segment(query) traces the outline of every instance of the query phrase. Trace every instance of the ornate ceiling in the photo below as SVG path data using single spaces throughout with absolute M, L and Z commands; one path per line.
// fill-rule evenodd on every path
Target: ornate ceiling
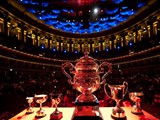
M 120 24 L 125 22 L 129 20 L 132 16 L 136 15 L 139 11 L 141 9 L 145 6 L 147 6 L 150 1 L 153 1 L 151 0 L 18 0 L 27 10 L 28 11 L 32 13 L 40 20 L 44 21 L 45 24 L 51 26 L 55 29 L 66 33 L 79 34 L 88 34 L 99 33 L 103 31 L 107 31 L 120 25 Z

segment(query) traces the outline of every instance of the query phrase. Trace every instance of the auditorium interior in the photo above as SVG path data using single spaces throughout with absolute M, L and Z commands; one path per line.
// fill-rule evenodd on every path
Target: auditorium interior
M 68 82 L 68 78 L 62 73 L 62 64 L 68 62 L 75 65 L 79 59 L 85 55 L 86 50 L 88 51 L 88 55 L 99 65 L 103 62 L 109 62 L 112 66 L 112 72 L 105 79 L 108 84 L 116 85 L 121 84 L 125 81 L 128 83 L 128 89 L 127 93 L 121 102 L 121 106 L 125 106 L 125 101 L 127 101 L 131 104 L 132 102 L 128 96 L 129 92 L 136 91 L 142 91 L 144 94 L 142 101 L 142 109 L 143 109 L 160 120 L 160 6 L 160 0 L 74 0 L 1 0 L 0 5 L 0 120 L 7 120 L 19 113 L 27 107 L 26 97 L 33 96 L 36 94 L 46 94 L 48 95 L 54 91 L 58 91 L 63 94 L 63 98 L 58 106 L 65 107 L 74 107 L 74 102 L 76 98 L 80 93 Z M 114 100 L 110 99 L 105 99 L 106 93 L 105 95 L 103 84 L 93 93 L 100 102 L 100 107 L 111 107 L 115 105 Z M 47 99 L 43 106 L 51 107 L 51 100 Z M 33 101 L 33 106 L 37 106 L 39 105 Z M 107 68 L 103 70 L 107 72 Z M 101 74 L 99 78 L 103 78 Z M 73 74 L 71 77 L 74 78 Z

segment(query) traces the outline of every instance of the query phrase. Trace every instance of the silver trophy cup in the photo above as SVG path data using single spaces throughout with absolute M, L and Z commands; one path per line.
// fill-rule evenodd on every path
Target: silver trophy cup
M 34 117 L 39 117 L 37 118 L 44 117 L 46 115 L 44 110 L 42 108 L 42 103 L 46 102 L 47 98 L 48 100 L 48 95 L 44 94 L 38 94 L 40 95 L 36 95 L 35 94 L 34 99 L 36 102 L 36 103 L 40 104 L 40 109 L 36 112 L 36 116 Z
M 75 119 L 73 120 L 82 118 L 86 119 L 99 118 L 101 119 L 102 117 L 101 113 L 99 109 L 99 102 L 97 98 L 93 93 L 94 92 L 100 87 L 100 85 L 104 84 L 106 80 L 106 77 L 110 74 L 112 70 L 112 66 L 110 63 L 106 62 L 104 62 L 99 65 L 96 63 L 95 59 L 87 55 L 90 53 L 87 51 L 85 51 L 85 56 L 81 57 L 75 65 L 75 67 L 72 63 L 68 62 L 62 64 L 62 72 L 68 77 L 68 81 L 75 89 L 81 93 L 76 99 L 75 102 L 75 108 L 72 119 Z M 109 69 L 106 72 L 105 69 L 104 71 L 105 67 Z M 100 74 L 103 74 L 102 78 L 101 76 L 100 78 Z M 70 70 L 66 71 L 68 67 L 68 69 Z M 71 73 L 72 75 L 73 73 L 73 79 L 72 77 Z
M 114 118 L 124 118 L 126 117 L 125 112 L 123 109 L 123 108 L 120 107 L 120 102 L 124 97 L 128 90 L 128 84 L 127 82 L 123 82 L 123 85 L 110 85 L 106 83 L 104 86 L 104 90 L 106 94 L 112 99 L 116 101 L 116 106 L 113 108 L 111 116 Z M 110 90 L 111 94 L 109 95 L 108 95 L 108 91 L 106 90 L 106 86 L 108 86 Z
M 52 106 L 51 107 L 55 106 L 55 108 L 54 113 L 53 111 L 50 115 L 50 120 L 57 120 L 58 118 L 58 120 L 62 118 L 63 117 L 62 112 L 58 110 L 58 105 L 61 101 L 63 97 L 63 94 L 58 92 L 52 92 L 54 93 L 50 93 L 50 95 Z
M 141 101 L 143 96 L 144 96 L 143 92 L 130 92 L 129 95 L 129 97 L 134 103 L 132 107 L 131 113 L 132 112 L 134 114 L 143 114 L 141 107 Z
M 32 103 L 34 99 L 33 97 L 26 97 L 27 102 L 29 105 L 29 106 L 26 110 L 26 114 L 29 114 L 34 112 L 34 111 L 31 104 L 32 104 Z

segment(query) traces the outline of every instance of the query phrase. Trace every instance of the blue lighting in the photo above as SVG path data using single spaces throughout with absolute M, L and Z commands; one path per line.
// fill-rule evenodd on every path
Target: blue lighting
M 64 53 L 67 53 L 67 50 L 64 50 Z
M 76 50 L 73 52 L 76 54 L 79 52 Z
M 138 8 L 142 7 L 146 4 L 143 2 L 141 2 L 138 4 Z
M 53 48 L 52 51 L 55 52 L 56 50 L 56 48 Z
M 109 48 L 106 48 L 106 52 L 110 51 L 109 50 Z
M 36 12 L 36 10 L 32 8 L 30 8 L 26 9 L 30 12 L 35 14 Z
M 60 10 L 56 10 L 52 9 L 52 12 L 55 13 L 59 14 L 60 12 Z
M 98 50 L 96 48 L 95 52 L 98 53 Z
M 45 49 L 45 46 L 43 45 L 40 46 L 41 49 Z
M 43 7 L 48 7 L 49 3 L 47 2 L 43 2 L 41 3 Z
M 134 44 L 131 42 L 129 42 L 129 46 L 132 46 Z
M 120 46 L 117 46 L 118 51 L 120 48 Z
M 89 19 L 89 27 L 87 28 L 85 28 L 83 23 L 81 20 L 77 19 L 70 19 L 66 17 L 67 15 L 68 14 L 73 15 L 77 14 L 75 10 L 64 7 L 65 8 L 57 8 L 55 7 L 50 10 L 47 9 L 45 9 L 50 7 L 50 3 L 49 1 L 37 2 L 34 0 L 19 0 L 20 2 L 26 6 L 28 6 L 27 10 L 32 13 L 35 14 L 38 19 L 44 21 L 45 24 L 50 25 L 56 29 L 65 32 L 69 32 L 75 34 L 89 34 L 96 33 L 100 32 L 104 30 L 108 30 L 119 25 L 120 23 L 126 21 L 130 16 L 134 15 L 137 11 L 137 9 L 142 7 L 147 3 L 143 1 L 145 0 L 139 0 L 134 2 L 136 3 L 132 6 L 136 6 L 135 7 L 133 10 L 131 5 L 124 2 L 124 0 L 112 0 L 113 4 L 113 7 L 105 8 L 103 10 L 103 16 L 99 16 L 99 18 L 93 21 Z M 98 0 L 101 2 L 106 2 L 109 0 Z M 62 2 L 68 2 L 68 0 L 59 0 Z M 97 8 L 95 12 L 102 12 L 98 10 Z M 40 8 L 38 7 L 41 6 Z
M 115 4 L 119 4 L 124 1 L 122 0 L 113 0 L 113 1 Z
M 106 12 L 108 14 L 116 14 L 114 13 L 118 12 L 119 8 L 116 8 L 112 10 L 107 9 Z

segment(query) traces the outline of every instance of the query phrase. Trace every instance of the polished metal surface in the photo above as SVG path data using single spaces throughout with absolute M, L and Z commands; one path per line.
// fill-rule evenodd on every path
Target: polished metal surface
M 50 120 L 55 119 L 59 119 L 63 117 L 61 116 L 63 116 L 61 111 L 58 110 L 58 105 L 61 101 L 63 97 L 63 94 L 58 92 L 52 92 L 54 93 L 50 93 L 50 97 L 52 105 L 51 106 L 51 107 L 55 106 L 55 110 L 50 114 Z
M 116 106 L 113 108 L 111 116 L 115 118 L 124 118 L 126 117 L 125 112 L 123 109 L 122 107 L 121 109 L 120 102 L 124 97 L 126 94 L 128 90 L 128 84 L 127 82 L 123 82 L 123 85 L 110 85 L 106 83 L 104 86 L 104 90 L 107 95 L 112 99 L 116 101 Z M 111 94 L 112 95 L 109 95 L 107 89 L 106 91 L 106 86 L 108 86 L 110 90 Z
M 33 102 L 34 98 L 35 97 L 26 97 L 27 102 L 29 105 L 30 106 L 26 109 L 26 113 L 29 114 L 34 112 L 34 111 L 31 104 Z
M 98 65 L 92 57 L 88 56 L 89 53 L 86 49 L 85 54 L 85 56 L 81 57 L 78 61 L 75 66 L 71 63 L 67 62 L 62 65 L 62 70 L 64 74 L 68 77 L 68 82 L 78 91 L 82 93 L 76 99 L 76 104 L 81 104 L 81 106 L 76 106 L 75 114 L 78 115 L 80 114 L 86 116 L 95 116 L 99 114 L 96 114 L 96 111 L 99 111 L 99 106 L 97 110 L 91 109 L 88 108 L 93 108 L 94 104 L 98 105 L 96 102 L 98 101 L 97 97 L 94 95 L 92 93 L 97 90 L 100 86 L 100 85 L 105 83 L 105 78 L 110 74 L 112 70 L 112 66 L 110 63 L 106 62 L 104 62 L 99 65 Z M 101 68 L 105 68 L 103 67 L 108 67 L 108 71 L 106 72 Z M 99 75 L 103 73 L 105 74 L 102 77 L 102 79 Z M 66 70 L 66 68 L 69 68 L 69 74 Z M 73 74 L 73 80 L 70 74 Z M 87 113 L 86 111 L 87 109 Z M 87 106 L 89 107 L 86 107 Z M 80 109 L 82 110 L 79 110 Z
M 46 114 L 44 110 L 42 108 L 42 103 L 46 102 L 47 98 L 48 100 L 48 95 L 44 94 L 42 94 L 36 95 L 35 93 L 34 99 L 36 102 L 36 103 L 40 104 L 40 109 L 36 112 L 36 116 L 34 117 L 44 117 Z
M 81 102 L 92 102 L 97 100 L 95 96 L 92 93 L 98 89 L 101 84 L 105 83 L 105 77 L 109 75 L 111 73 L 112 69 L 112 67 L 110 63 L 106 62 L 104 62 L 99 65 L 98 65 L 92 57 L 88 56 L 88 51 L 86 51 L 85 54 L 85 56 L 80 58 L 76 64 L 75 66 L 71 63 L 67 62 L 62 65 L 62 71 L 68 78 L 69 83 L 77 90 L 82 93 L 78 98 L 78 101 Z M 99 74 L 102 74 L 104 71 L 101 69 L 106 66 L 107 68 L 108 66 L 108 71 L 104 74 L 102 78 L 100 78 Z M 67 66 L 70 70 L 70 73 L 73 74 L 74 74 L 73 81 L 70 74 L 66 72 L 65 68 L 67 68 Z
M 135 114 L 143 114 L 141 106 L 141 99 L 144 95 L 143 92 L 130 92 L 129 94 L 129 98 L 134 102 L 134 106 L 133 104 L 131 112 Z

